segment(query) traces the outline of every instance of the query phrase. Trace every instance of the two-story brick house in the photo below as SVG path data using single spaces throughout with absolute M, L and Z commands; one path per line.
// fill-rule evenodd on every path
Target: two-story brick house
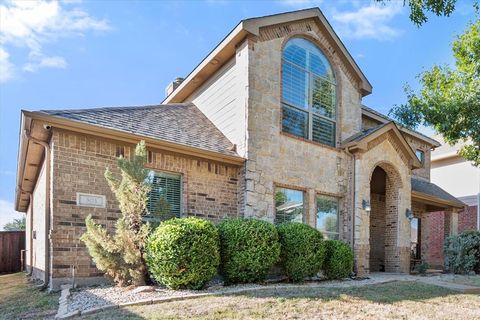
M 75 276 L 77 282 L 96 282 L 100 276 L 79 237 L 85 230 L 84 218 L 91 213 L 98 223 L 113 227 L 119 215 L 117 204 L 103 176 L 106 166 L 115 168 L 115 156 L 122 155 L 128 157 L 139 140 L 145 140 L 148 148 L 148 166 L 157 174 L 152 197 L 164 197 L 170 205 L 172 213 L 180 216 L 193 215 L 218 221 L 227 217 L 255 217 L 273 222 L 300 221 L 316 227 L 327 237 L 346 240 L 355 250 L 355 270 L 360 274 L 376 271 L 408 272 L 412 255 L 411 220 L 431 211 L 446 210 L 445 233 L 456 233 L 456 211 L 464 205 L 452 196 L 429 182 L 431 148 L 439 146 L 438 142 L 417 132 L 402 128 L 385 116 L 362 105 L 362 97 L 371 93 L 372 87 L 319 9 L 315 8 L 241 21 L 185 79 L 177 79 L 167 89 L 167 96 L 161 105 L 149 106 L 22 112 L 17 181 L 16 209 L 27 213 L 27 265 L 31 272 L 54 288 Z M 421 244 L 421 239 L 437 235 L 423 234 L 417 224 L 416 254 L 420 257 L 429 249 Z

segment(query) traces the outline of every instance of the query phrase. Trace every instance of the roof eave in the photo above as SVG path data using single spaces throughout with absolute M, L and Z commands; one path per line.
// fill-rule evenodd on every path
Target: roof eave
M 24 110 L 22 110 L 21 113 L 20 127 L 19 136 L 19 145 L 17 157 L 16 185 L 15 186 L 15 196 L 14 207 L 15 211 L 26 212 L 26 211 L 21 210 L 19 206 L 21 193 L 23 192 L 21 188 L 21 182 L 23 181 L 23 177 L 25 166 L 25 161 L 27 153 L 27 139 L 23 133 L 30 125 L 32 120 L 29 116 L 26 115 Z
M 406 152 L 411 156 L 410 165 L 413 169 L 417 169 L 422 167 L 422 165 L 418 159 L 410 146 L 401 133 L 399 129 L 396 124 L 391 120 L 387 125 L 363 137 L 359 140 L 355 141 L 351 141 L 341 146 L 349 150 L 349 151 L 353 151 L 356 149 L 363 151 L 367 151 L 368 142 L 382 135 L 391 130 L 395 132 L 398 138 L 401 142 Z
M 412 190 L 412 200 L 416 200 L 421 202 L 425 202 L 431 204 L 437 205 L 445 207 L 452 207 L 458 209 L 463 209 L 466 205 L 462 202 L 460 201 L 456 202 L 447 200 L 437 197 L 421 192 Z
M 441 144 L 437 141 L 436 140 L 426 136 L 421 135 L 418 133 L 405 127 L 401 126 L 399 126 L 399 130 L 403 132 L 411 135 L 417 138 L 427 142 L 435 148 L 440 146 Z M 382 117 L 362 107 L 362 114 L 363 114 L 373 119 L 381 122 L 384 123 L 388 122 L 393 120 L 383 117 Z
M 124 131 L 90 124 L 75 120 L 62 118 L 45 114 L 41 112 L 36 112 L 24 111 L 25 115 L 32 119 L 44 121 L 48 123 L 53 127 L 87 134 L 104 136 L 111 139 L 116 139 L 135 144 L 139 142 L 137 141 L 144 140 L 149 145 L 153 147 L 170 151 L 226 163 L 239 165 L 244 163 L 245 159 L 238 155 L 231 155 L 186 145 L 176 143 Z

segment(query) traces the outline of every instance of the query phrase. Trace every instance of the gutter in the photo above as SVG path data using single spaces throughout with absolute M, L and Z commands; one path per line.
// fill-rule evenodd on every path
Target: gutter
M 42 288 L 47 288 L 49 284 L 50 274 L 50 179 L 50 170 L 51 154 L 50 145 L 46 142 L 36 139 L 31 136 L 29 131 L 25 129 L 23 132 L 24 137 L 28 140 L 43 146 L 45 149 L 45 159 L 46 181 L 45 204 L 45 213 L 44 217 L 45 225 L 45 254 L 45 279 Z

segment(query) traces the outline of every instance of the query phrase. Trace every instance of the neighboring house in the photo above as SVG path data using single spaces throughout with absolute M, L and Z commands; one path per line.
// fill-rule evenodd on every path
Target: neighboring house
M 467 205 L 464 210 L 460 211 L 458 215 L 458 232 L 470 230 L 480 230 L 480 209 L 479 205 L 480 197 L 480 168 L 475 167 L 459 155 L 460 144 L 451 146 L 443 142 L 443 138 L 439 136 L 435 138 L 443 143 L 442 145 L 433 151 L 431 157 L 431 180 L 436 184 L 456 197 Z M 441 266 L 444 260 L 443 253 L 443 238 L 438 236 L 444 233 L 443 223 L 445 216 L 444 211 L 430 212 L 425 218 L 433 229 L 428 232 L 433 236 L 427 242 L 429 247 L 428 254 L 425 258 L 426 262 L 433 266 Z
M 55 288 L 75 276 L 77 283 L 99 282 L 101 276 L 79 238 L 85 230 L 85 217 L 90 213 L 97 222 L 112 228 L 119 215 L 117 203 L 103 176 L 106 167 L 116 168 L 116 156 L 130 157 L 138 140 L 145 140 L 148 148 L 148 166 L 157 174 L 151 198 L 163 197 L 175 215 L 204 217 L 216 222 L 229 217 L 255 217 L 273 222 L 298 221 L 317 227 L 327 238 L 344 240 L 354 248 L 355 270 L 360 276 L 372 271 L 409 272 L 411 260 L 411 219 L 439 209 L 446 212 L 445 227 L 447 235 L 457 232 L 457 212 L 464 204 L 430 182 L 430 149 L 440 146 L 438 142 L 417 132 L 399 127 L 387 117 L 361 104 L 362 98 L 371 93 L 372 87 L 318 8 L 242 20 L 185 79 L 176 79 L 167 89 L 168 95 L 161 105 L 70 110 L 22 111 L 17 181 L 16 210 L 27 213 L 27 264 L 34 275 Z M 417 253 L 425 255 L 419 243 Z

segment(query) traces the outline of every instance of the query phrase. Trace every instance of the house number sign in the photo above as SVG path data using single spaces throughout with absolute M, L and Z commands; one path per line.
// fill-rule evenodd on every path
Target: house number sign
M 77 193 L 76 196 L 77 194 L 76 200 L 77 206 L 90 207 L 101 208 L 105 208 L 106 206 L 106 196 L 102 195 L 83 193 Z

